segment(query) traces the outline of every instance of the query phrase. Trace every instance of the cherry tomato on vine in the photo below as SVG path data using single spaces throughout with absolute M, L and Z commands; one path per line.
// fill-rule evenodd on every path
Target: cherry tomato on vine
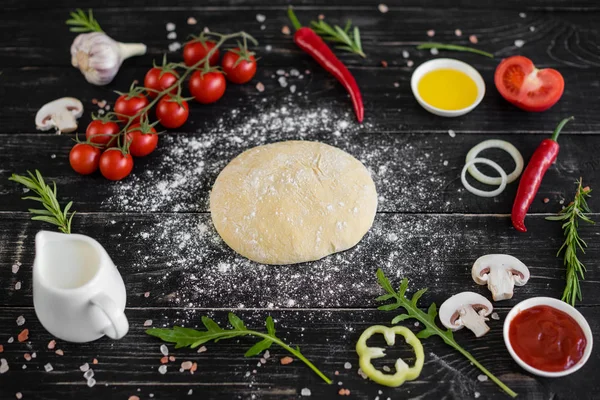
M 177 74 L 174 72 L 163 72 L 162 68 L 155 67 L 149 70 L 145 76 L 144 83 L 144 87 L 157 91 L 162 91 L 172 86 L 177 82 L 178 78 Z M 153 98 L 157 96 L 157 93 L 149 91 L 149 96 Z M 169 92 L 174 94 L 177 92 L 177 88 L 175 87 Z
M 131 142 L 129 148 L 130 154 L 136 157 L 142 157 L 152 153 L 156 149 L 158 142 L 158 135 L 153 127 L 149 127 L 150 133 L 142 133 L 140 124 L 136 123 L 131 125 L 128 129 L 126 140 Z
M 134 96 L 130 97 L 126 94 L 122 95 L 116 100 L 114 108 L 114 112 L 118 114 L 122 114 L 130 117 L 136 115 L 138 112 L 149 104 L 147 97 L 142 94 L 138 94 Z M 127 118 L 118 116 L 122 121 L 127 121 Z M 134 120 L 134 122 L 139 122 L 139 117 Z
M 78 173 L 83 175 L 87 175 L 91 174 L 97 170 L 99 166 L 99 162 L 101 155 L 100 149 L 89 144 L 83 143 L 77 143 L 72 148 L 69 155 L 70 166 Z
M 189 87 L 190 93 L 194 96 L 195 100 L 203 104 L 213 103 L 219 100 L 225 92 L 226 88 L 226 81 L 222 73 L 216 72 L 208 72 L 203 74 L 199 71 L 195 71 L 191 76 L 189 83 Z
M 185 100 L 180 101 L 181 105 L 174 101 L 169 96 L 165 96 L 160 99 L 156 108 L 156 114 L 157 118 L 164 127 L 172 129 L 182 126 L 186 121 L 189 115 L 189 106 Z
M 496 87 L 500 93 L 506 100 L 525 111 L 540 112 L 548 109 L 558 102 L 564 91 L 564 80 L 562 76 L 558 71 L 549 68 L 543 69 L 537 69 L 531 60 L 522 56 L 513 56 L 503 60 L 497 67 L 494 78 Z
M 93 143 L 105 145 L 112 139 L 112 137 L 120 132 L 119 126 L 115 122 L 107 121 L 109 122 L 104 122 L 100 120 L 94 120 L 86 127 L 86 139 Z
M 214 48 L 216 44 L 214 41 L 207 40 L 205 41 L 194 41 L 188 42 L 184 47 L 183 54 L 185 65 L 192 66 L 202 59 Z M 216 49 L 209 59 L 209 65 L 213 66 L 218 64 L 219 57 L 220 54 L 219 49 Z
M 257 67 L 255 57 L 249 53 L 248 57 L 249 61 L 243 59 L 238 62 L 241 56 L 240 55 L 241 50 L 238 48 L 228 51 L 224 56 L 221 62 L 222 67 L 227 79 L 233 83 L 242 84 L 251 80 L 255 75 Z
M 102 153 L 99 164 L 100 171 L 105 178 L 115 181 L 124 179 L 126 177 L 130 174 L 133 168 L 133 157 L 129 154 L 125 154 L 119 149 L 115 148 L 111 148 Z

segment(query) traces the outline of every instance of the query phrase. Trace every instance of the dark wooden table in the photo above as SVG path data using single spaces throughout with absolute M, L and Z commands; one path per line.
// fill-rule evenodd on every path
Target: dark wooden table
M 146 1 L 42 1 L 5 0 L 0 20 L 0 345 L 11 370 L 0 376 L 0 399 L 12 399 L 19 391 L 25 399 L 127 399 L 134 394 L 142 399 L 300 399 L 302 389 L 310 389 L 311 398 L 336 399 L 341 388 L 349 389 L 351 399 L 508 398 L 491 381 L 479 382 L 480 371 L 436 338 L 424 340 L 426 363 L 419 379 L 392 390 L 360 378 L 354 346 L 362 330 L 373 324 L 388 324 L 395 314 L 377 311 L 374 299 L 381 293 L 374 274 L 379 266 L 397 283 L 406 275 L 413 289 L 430 287 L 421 304 L 438 303 L 460 291 L 473 290 L 489 296 L 488 290 L 471 282 L 470 267 L 477 256 L 497 252 L 513 254 L 529 265 L 533 276 L 527 286 L 517 289 L 513 300 L 495 304 L 501 320 L 490 320 L 491 332 L 479 340 L 465 330 L 455 335 L 459 342 L 525 399 L 589 399 L 598 398 L 600 354 L 596 349 L 582 371 L 561 379 L 543 379 L 526 373 L 510 358 L 502 339 L 502 321 L 512 306 L 524 299 L 538 295 L 560 297 L 564 283 L 563 261 L 555 256 L 562 241 L 561 225 L 543 219 L 571 200 L 579 176 L 594 189 L 600 189 L 600 109 L 600 7 L 595 0 L 527 0 L 387 1 L 389 12 L 381 14 L 375 2 L 356 0 L 317 2 L 305 0 L 295 2 L 300 20 L 308 21 L 323 13 L 329 21 L 342 24 L 348 17 L 361 28 L 367 59 L 340 53 L 361 86 L 367 108 L 364 127 L 355 124 L 345 91 L 282 33 L 288 1 L 170 1 L 158 6 Z M 381 199 L 374 226 L 356 248 L 314 263 L 280 267 L 256 265 L 233 253 L 219 238 L 211 224 L 208 209 L 208 192 L 219 171 L 237 154 L 255 145 L 287 139 L 320 140 L 350 152 L 370 167 Z M 175 22 L 179 42 L 206 26 L 215 31 L 246 30 L 259 40 L 260 69 L 250 85 L 230 86 L 223 100 L 211 106 L 193 104 L 188 124 L 163 136 L 157 152 L 136 162 L 133 174 L 122 183 L 111 183 L 100 176 L 82 177 L 72 171 L 67 158 L 74 136 L 35 131 L 34 116 L 41 104 L 61 96 L 77 96 L 87 108 L 78 132 L 83 132 L 97 106 L 92 99 L 115 101 L 113 90 L 125 90 L 167 51 L 171 60 L 180 60 L 180 52 L 168 53 L 167 22 Z M 132 329 L 120 342 L 104 338 L 89 344 L 58 343 L 53 351 L 46 347 L 53 338 L 40 325 L 32 308 L 32 268 L 35 232 L 48 226 L 30 220 L 22 188 L 6 179 L 12 174 L 36 168 L 58 185 L 61 202 L 74 201 L 74 231 L 98 238 L 120 269 L 128 290 L 127 314 Z M 468 149 L 485 139 L 508 139 L 528 159 L 541 140 L 547 137 L 560 119 L 570 115 L 577 117 L 562 133 L 559 161 L 549 170 L 527 220 L 529 232 L 522 235 L 511 228 L 509 215 L 517 184 L 494 199 L 484 199 L 465 192 L 458 178 Z M 441 52 L 440 56 L 456 57 L 478 68 L 485 80 L 488 91 L 481 105 L 465 117 L 454 119 L 435 117 L 418 106 L 410 91 L 410 76 L 416 66 L 434 56 L 415 50 L 415 43 L 430 40 L 426 32 L 433 28 L 436 41 L 469 44 L 468 36 L 477 35 L 478 47 L 495 53 L 495 61 L 474 54 Z M 159 374 L 161 342 L 144 334 L 144 323 L 160 328 L 180 324 L 196 328 L 203 314 L 225 323 L 228 310 L 233 310 L 252 327 L 261 328 L 267 315 L 273 315 L 280 335 L 293 344 L 335 381 L 329 387 L 298 360 L 284 367 L 278 360 L 287 354 L 274 346 L 265 364 L 242 356 L 253 341 L 244 339 L 208 344 L 206 352 L 169 347 L 175 358 L 164 375 Z M 103 28 L 118 41 L 147 43 L 148 55 L 126 61 L 114 82 L 106 87 L 92 87 L 70 63 L 69 48 L 74 36 L 63 23 L 74 7 L 92 7 Z M 564 96 L 552 110 L 538 114 L 520 111 L 503 100 L 494 88 L 493 73 L 500 58 L 518 53 L 530 57 L 540 67 L 558 68 L 567 82 Z M 600 337 L 600 283 L 598 227 L 584 226 L 581 233 L 590 246 L 583 260 L 588 267 L 579 309 L 588 320 L 597 342 Z M 98 383 L 89 389 L 79 366 L 90 363 Z M 196 374 L 179 372 L 180 361 L 198 362 Z M 510 159 L 499 151 L 486 153 L 510 169 Z M 21 344 L 15 338 L 26 327 L 30 338 Z M 280 84 L 278 70 L 288 74 L 286 88 Z M 589 201 L 593 210 L 600 210 L 598 196 Z M 394 348 L 388 361 L 403 354 Z M 264 93 L 255 89 L 256 82 L 264 83 Z M 189 16 L 198 19 L 195 26 L 186 23 Z M 515 47 L 515 40 L 524 40 L 523 48 Z M 17 326 L 18 316 L 23 316 L 26 324 Z M 26 362 L 25 353 L 37 356 Z M 257 13 L 267 18 L 258 23 Z

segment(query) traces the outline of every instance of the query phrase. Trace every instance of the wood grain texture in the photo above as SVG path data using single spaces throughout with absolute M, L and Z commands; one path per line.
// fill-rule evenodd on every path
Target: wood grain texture
M 396 284 L 403 275 L 410 279 L 410 291 L 429 287 L 420 304 L 441 303 L 452 294 L 469 289 L 490 297 L 487 289 L 471 282 L 470 267 L 477 257 L 492 252 L 507 252 L 520 258 L 531 268 L 532 278 L 526 286 L 515 289 L 515 299 L 495 304 L 501 320 L 490 320 L 491 333 L 477 340 L 468 331 L 455 334 L 458 341 L 525 399 L 594 399 L 600 384 L 593 376 L 600 365 L 598 350 L 580 372 L 561 379 L 542 379 L 526 373 L 511 360 L 502 341 L 502 324 L 508 310 L 519 301 L 534 296 L 560 297 L 564 284 L 564 265 L 555 255 L 563 240 L 560 224 L 543 220 L 571 200 L 579 176 L 594 189 L 599 188 L 600 113 L 600 33 L 597 26 L 600 4 L 595 0 L 386 0 L 390 12 L 380 13 L 375 2 L 365 0 L 293 1 L 298 16 L 305 24 L 323 12 L 328 22 L 341 24 L 349 17 L 360 29 L 368 59 L 340 53 L 340 57 L 356 77 L 365 98 L 366 118 L 362 128 L 355 124 L 344 89 L 293 44 L 292 37 L 281 33 L 289 0 L 173 0 L 168 3 L 142 0 L 96 2 L 5 0 L 0 20 L 0 342 L 11 370 L 0 376 L 0 399 L 12 399 L 20 391 L 25 399 L 127 399 L 134 394 L 143 399 L 262 400 L 299 399 L 303 388 L 311 389 L 311 399 L 336 399 L 340 388 L 349 388 L 354 399 L 507 399 L 491 381 L 479 382 L 480 372 L 435 337 L 424 341 L 427 361 L 421 378 L 393 390 L 363 380 L 357 373 L 356 339 L 369 324 L 388 324 L 395 313 L 376 312 L 374 298 L 381 293 L 373 275 L 380 266 Z M 374 227 L 355 248 L 314 263 L 282 267 L 261 266 L 239 257 L 220 240 L 210 221 L 207 195 L 219 171 L 236 155 L 255 145 L 287 139 L 318 140 L 342 148 L 360 159 L 372 172 L 380 197 Z M 250 85 L 230 85 L 224 98 L 213 106 L 192 105 L 189 123 L 162 136 L 158 151 L 136 163 L 133 175 L 122 183 L 110 183 L 97 175 L 82 178 L 70 170 L 67 157 L 75 136 L 36 132 L 33 117 L 41 105 L 60 96 L 78 96 L 86 108 L 79 132 L 89 123 L 93 99 L 115 101 L 114 90 L 126 90 L 134 79 L 142 80 L 152 61 L 168 51 L 165 23 L 174 21 L 179 42 L 206 26 L 215 31 L 245 30 L 258 38 L 259 72 Z M 86 344 L 57 343 L 63 357 L 46 348 L 52 336 L 41 327 L 32 308 L 31 270 L 35 232 L 52 227 L 30 220 L 21 188 L 6 178 L 36 167 L 57 184 L 61 201 L 75 201 L 74 231 L 95 237 L 108 251 L 126 281 L 131 332 L 121 341 L 102 340 Z M 548 171 L 527 220 L 528 234 L 515 233 L 508 218 L 517 184 L 495 199 L 479 199 L 465 192 L 458 178 L 468 149 L 485 139 L 500 138 L 512 142 L 527 160 L 560 119 L 570 115 L 577 117 L 561 135 L 559 161 Z M 207 353 L 169 348 L 176 358 L 164 376 L 159 373 L 161 342 L 144 334 L 144 323 L 152 319 L 152 326 L 197 326 L 201 315 L 211 315 L 222 324 L 231 308 L 253 327 L 261 327 L 268 313 L 274 316 L 280 337 L 301 347 L 304 354 L 335 380 L 329 387 L 297 360 L 285 367 L 278 363 L 284 352 L 274 347 L 265 365 L 242 356 L 253 341 L 244 339 L 207 345 Z M 410 92 L 410 77 L 416 66 L 433 57 L 429 52 L 414 50 L 417 43 L 431 40 L 466 45 L 471 34 L 478 37 L 477 47 L 495 53 L 494 61 L 467 53 L 440 53 L 468 62 L 480 71 L 488 87 L 483 103 L 465 118 L 445 119 L 432 116 L 419 107 Z M 74 37 L 62 22 L 75 7 L 92 7 L 103 28 L 121 42 L 146 42 L 149 54 L 126 61 L 114 82 L 105 87 L 90 86 L 70 63 L 69 48 Z M 547 113 L 524 113 L 503 101 L 493 85 L 493 74 L 500 59 L 515 54 L 527 55 L 541 68 L 556 68 L 565 76 L 566 90 L 560 102 Z M 581 233 L 590 246 L 582 261 L 588 266 L 580 310 L 589 321 L 597 344 L 600 339 L 600 247 L 597 226 L 583 226 Z M 299 70 L 304 79 L 287 78 L 297 89 L 293 95 L 279 84 L 277 71 Z M 95 371 L 96 387 L 88 388 L 79 367 L 87 361 Z M 499 150 L 483 153 L 509 169 L 513 162 Z M 380 366 L 402 356 L 411 361 L 411 352 L 398 345 Z M 181 361 L 198 361 L 197 374 L 179 373 Z M 15 341 L 22 328 L 31 330 L 26 344 Z M 600 204 L 594 193 L 589 206 L 600 212 Z M 27 363 L 23 354 L 34 352 L 38 356 Z M 181 60 L 180 52 L 167 54 L 172 61 Z M 194 27 L 186 24 L 190 15 L 199 21 Z M 255 14 L 265 14 L 264 30 Z M 259 81 L 266 86 L 262 94 L 254 86 Z M 27 321 L 21 327 L 15 323 L 20 315 Z M 432 28 L 437 34 L 431 39 L 425 33 Z M 515 47 L 515 40 L 526 41 L 522 48 Z M 48 362 L 54 371 L 43 371 Z M 308 119 L 321 122 L 302 125 Z M 410 320 L 405 325 L 418 330 Z
M 491 253 L 510 253 L 529 265 L 533 277 L 527 285 L 515 289 L 515 298 L 500 305 L 511 306 L 526 298 L 547 295 L 559 298 L 564 286 L 564 266 L 555 255 L 563 240 L 560 224 L 545 220 L 541 215 L 527 218 L 529 233 L 522 234 L 508 228 L 510 224 L 508 216 L 454 215 L 425 215 L 377 214 L 373 228 L 356 247 L 316 262 L 286 266 L 267 266 L 248 261 L 228 248 L 215 231 L 208 214 L 116 214 L 95 213 L 75 215 L 72 231 L 94 237 L 105 246 L 124 278 L 129 296 L 128 306 L 139 307 L 159 306 L 222 307 L 283 307 L 316 308 L 345 307 L 356 308 L 374 306 L 374 298 L 379 292 L 375 277 L 376 268 L 381 268 L 391 276 L 409 278 L 415 288 L 429 287 L 431 291 L 424 296 L 424 301 L 441 304 L 449 295 L 470 289 L 488 297 L 488 288 L 473 283 L 470 270 L 473 263 L 480 256 Z M 32 303 L 30 271 L 33 260 L 34 236 L 39 229 L 52 227 L 28 219 L 26 214 L 4 214 L 0 215 L 0 236 L 4 245 L 0 253 L 0 306 L 26 306 Z M 581 235 L 590 245 L 582 260 L 590 267 L 582 284 L 585 305 L 599 305 L 600 271 L 595 267 L 600 251 L 597 230 L 592 226 L 582 226 Z M 12 273 L 11 266 L 19 261 L 23 265 L 17 274 Z M 14 290 L 16 282 L 21 282 L 21 290 Z
M 62 349 L 65 355 L 60 357 L 46 347 L 52 338 L 39 324 L 31 308 L 0 309 L 0 337 L 14 337 L 26 326 L 30 332 L 30 341 L 6 345 L 2 356 L 8 360 L 10 370 L 0 377 L 1 390 L 12 397 L 18 390 L 28 399 L 73 399 L 89 396 L 100 398 L 126 399 L 132 394 L 148 400 L 150 392 L 155 398 L 248 399 L 253 395 L 261 399 L 301 399 L 300 393 L 303 388 L 311 389 L 311 398 L 335 399 L 340 388 L 350 389 L 352 399 L 371 400 L 378 396 L 383 399 L 426 398 L 468 399 L 480 394 L 479 399 L 506 399 L 506 395 L 490 381 L 481 382 L 477 379 L 481 372 L 435 337 L 423 341 L 426 361 L 420 378 L 395 389 L 379 386 L 362 379 L 358 374 L 358 360 L 354 347 L 362 331 L 372 324 L 388 324 L 395 313 L 368 309 L 315 311 L 311 310 L 232 310 L 252 328 L 263 329 L 265 316 L 272 315 L 280 338 L 300 347 L 303 353 L 335 382 L 328 386 L 298 360 L 287 366 L 281 366 L 279 360 L 288 354 L 273 346 L 266 364 L 259 366 L 259 357 L 244 359 L 243 354 L 255 341 L 246 338 L 207 344 L 207 351 L 199 354 L 194 350 L 168 348 L 177 361 L 169 363 L 167 373 L 163 376 L 157 371 L 162 355 L 159 350 L 161 342 L 145 334 L 143 323 L 150 319 L 155 327 L 171 324 L 185 314 L 187 327 L 198 327 L 200 315 L 210 315 L 221 324 L 225 324 L 227 312 L 192 308 L 135 308 L 125 310 L 131 324 L 130 333 L 120 341 L 101 340 L 86 344 L 73 344 L 57 341 L 56 349 Z M 599 380 L 590 378 L 594 373 L 593 365 L 600 362 L 599 352 L 593 353 L 589 364 L 577 374 L 558 379 L 544 379 L 525 373 L 510 357 L 504 346 L 502 335 L 502 323 L 507 312 L 507 308 L 497 308 L 500 319 L 488 322 L 492 330 L 483 338 L 474 339 L 471 332 L 462 331 L 455 334 L 457 341 L 523 398 L 538 399 L 572 399 L 573 388 L 577 388 L 579 400 L 591 399 L 600 388 Z M 388 356 L 377 363 L 376 367 L 391 366 L 397 357 L 403 357 L 411 364 L 411 352 L 399 344 L 388 350 Z M 596 333 L 600 330 L 598 308 L 582 307 L 581 311 Z M 79 367 L 86 362 L 92 367 L 97 384 L 91 389 L 87 387 Z M 182 361 L 198 362 L 198 371 L 194 374 L 178 372 Z M 36 351 L 37 358 L 26 363 L 22 355 Z M 14 321 L 22 314 L 27 323 L 19 328 Z M 49 362 L 55 370 L 46 373 L 43 366 Z M 415 331 L 419 330 L 412 320 L 405 324 Z M 374 338 L 374 345 L 381 345 L 380 338 Z M 92 364 L 93 357 L 99 361 L 97 365 Z M 33 387 L 25 382 L 37 382 Z M 191 388 L 194 395 L 186 396 Z M 345 368 L 346 363 L 352 364 L 350 369 Z

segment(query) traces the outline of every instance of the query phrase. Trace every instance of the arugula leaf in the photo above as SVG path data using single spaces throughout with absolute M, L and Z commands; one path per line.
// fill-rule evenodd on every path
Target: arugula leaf
M 299 347 L 293 348 L 288 345 L 275 335 L 275 327 L 272 317 L 268 316 L 266 320 L 266 325 L 267 333 L 260 332 L 248 329 L 242 320 L 233 313 L 228 313 L 228 319 L 233 329 L 223 329 L 211 318 L 204 316 L 200 319 L 207 331 L 201 331 L 194 329 L 175 326 L 171 329 L 153 328 L 146 330 L 147 334 L 158 338 L 166 342 L 175 343 L 175 348 L 187 347 L 194 348 L 211 341 L 217 342 L 220 340 L 243 336 L 253 336 L 262 338 L 262 340 L 256 343 L 245 353 L 245 357 L 249 357 L 257 355 L 270 348 L 273 343 L 277 344 L 301 360 L 329 385 L 333 382 L 326 376 L 300 352 Z
M 378 309 L 386 311 L 392 309 L 403 308 L 407 313 L 396 316 L 391 323 L 395 324 L 401 321 L 412 318 L 417 320 L 424 325 L 424 329 L 417 333 L 417 338 L 424 339 L 434 336 L 439 336 L 444 342 L 458 351 L 462 354 L 508 394 L 512 397 L 516 397 L 518 395 L 484 367 L 468 352 L 464 349 L 455 341 L 452 331 L 439 328 L 435 321 L 437 314 L 437 309 L 434 302 L 429 307 L 427 313 L 418 308 L 417 302 L 427 289 L 422 289 L 415 293 L 410 300 L 405 295 L 408 288 L 408 279 L 403 277 L 398 292 L 394 290 L 390 282 L 381 269 L 377 269 L 377 275 L 378 283 L 388 294 L 377 297 L 377 301 L 385 301 L 393 298 L 395 302 L 379 306 Z

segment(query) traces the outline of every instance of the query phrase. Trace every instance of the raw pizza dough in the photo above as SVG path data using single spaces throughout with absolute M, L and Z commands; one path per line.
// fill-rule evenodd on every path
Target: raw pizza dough
M 377 196 L 374 183 L 368 171 L 361 162 L 342 150 L 319 142 L 287 141 L 256 147 L 246 151 L 231 161 L 221 172 L 217 178 L 210 196 L 211 217 L 218 233 L 232 249 L 251 260 L 266 264 L 290 264 L 316 260 L 355 246 L 372 226 L 377 207 Z

